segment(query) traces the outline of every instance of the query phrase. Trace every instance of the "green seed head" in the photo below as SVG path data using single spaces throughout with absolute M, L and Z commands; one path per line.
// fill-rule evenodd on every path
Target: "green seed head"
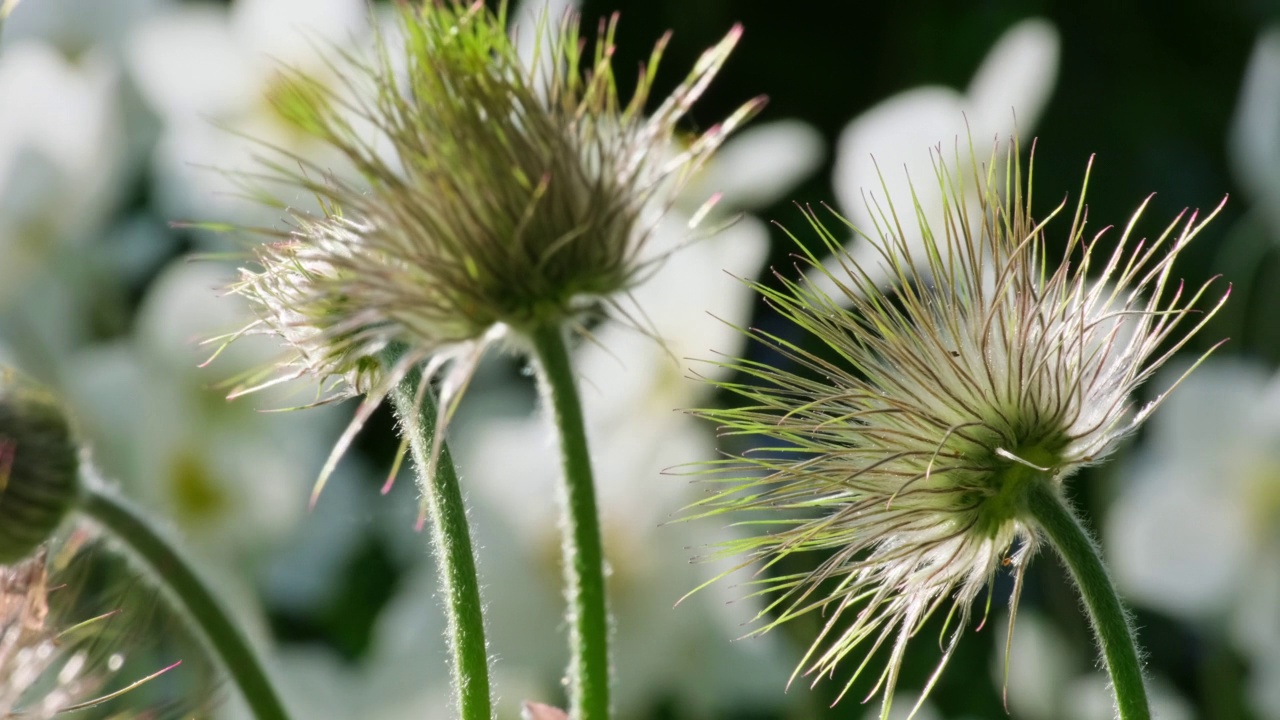
M 78 492 L 78 450 L 65 413 L 50 393 L 8 368 L 0 368 L 0 564 L 10 564 L 26 558 L 51 536 L 74 502 Z

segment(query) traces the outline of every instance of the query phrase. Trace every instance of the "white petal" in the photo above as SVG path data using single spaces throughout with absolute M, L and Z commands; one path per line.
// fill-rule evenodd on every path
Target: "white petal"
M 929 149 L 940 147 L 949 160 L 956 144 L 967 137 L 964 114 L 965 100 L 958 92 L 945 87 L 920 87 L 897 95 L 875 106 L 846 126 L 837 145 L 833 184 L 840 210 L 861 232 L 877 238 L 877 227 L 886 225 L 889 198 L 905 206 L 904 198 L 911 198 L 913 188 L 927 217 L 941 219 L 942 196 Z M 870 243 L 861 238 L 851 241 L 848 249 L 876 283 L 887 284 L 894 279 Z M 902 221 L 902 230 L 911 248 L 919 248 L 923 245 L 911 206 L 896 207 Z M 820 287 L 833 296 L 838 293 L 833 284 L 814 273 Z M 837 277 L 843 272 L 833 260 L 826 265 Z M 966 171 L 962 168 L 952 168 L 959 175 Z
M 975 142 L 985 146 L 997 133 L 1002 138 L 1008 138 L 1014 130 L 1015 114 L 1018 128 L 1027 133 L 1035 127 L 1055 85 L 1058 69 L 1060 39 L 1055 27 L 1044 19 L 1028 19 L 1017 24 L 1007 31 L 991 49 L 971 81 L 968 90 L 968 101 Z
M 876 238 L 883 233 L 899 234 L 886 204 L 886 198 L 910 198 L 913 188 L 926 218 L 934 228 L 941 217 L 942 192 L 937 182 L 930 148 L 937 148 L 948 162 L 957 154 L 959 162 L 950 169 L 958 176 L 966 176 L 967 143 L 971 137 L 978 154 L 998 136 L 1005 139 L 1013 133 L 1015 110 L 1021 132 L 1030 132 L 1049 96 L 1057 73 L 1058 39 L 1054 28 L 1043 20 L 1027 20 L 1013 27 L 996 43 L 975 76 L 967 96 L 945 87 L 927 86 L 905 91 L 871 108 L 845 127 L 837 147 L 833 184 L 842 213 L 862 232 Z M 877 284 L 888 285 L 894 280 L 892 271 L 883 265 L 878 252 L 866 241 L 854 240 L 847 247 L 853 258 Z M 899 206 L 903 239 L 914 256 L 923 256 L 923 240 L 910 206 Z M 813 273 L 819 289 L 835 296 L 839 292 L 832 281 Z M 834 258 L 825 265 L 838 278 L 842 272 Z
M 556 532 L 558 454 L 545 419 L 540 417 L 515 418 L 487 417 L 478 423 L 468 416 L 466 424 L 461 413 L 453 429 L 453 446 L 458 468 L 463 468 L 468 486 L 480 502 L 484 502 L 520 532 L 529 536 Z
M 291 644 L 277 652 L 276 664 L 281 693 L 292 715 L 320 720 L 338 720 L 342 718 L 374 717 L 373 708 L 368 706 L 359 675 L 351 663 L 337 656 L 333 650 L 316 644 Z M 245 709 L 242 713 L 234 716 L 235 720 L 249 720 L 254 716 Z
M 840 208 L 862 228 L 869 231 L 873 225 L 865 205 L 864 192 L 891 198 L 910 197 L 909 181 L 914 182 L 918 190 L 926 190 L 935 185 L 935 173 L 927 150 L 941 144 L 948 151 L 953 140 L 965 138 L 967 132 L 964 119 L 965 98 L 953 89 L 936 86 L 926 86 L 905 91 L 872 107 L 849 123 L 841 133 L 836 149 L 836 162 L 832 182 Z M 882 178 L 887 188 L 887 194 L 882 188 Z
M 245 134 L 240 137 L 202 118 L 173 122 L 157 143 L 152 158 L 154 203 L 166 216 L 189 221 L 206 221 L 212 219 L 248 226 L 281 227 L 283 222 L 279 210 L 244 198 L 245 189 L 226 172 L 252 171 L 255 167 L 252 155 L 260 149 L 243 138 L 249 137 L 275 143 L 279 139 L 270 133 L 271 127 L 254 126 L 249 121 L 257 115 L 241 115 L 232 120 L 236 131 Z M 198 234 L 203 249 L 222 251 L 244 249 L 227 233 L 202 233 Z M 300 191 L 292 195 L 282 192 L 281 201 L 287 203 L 299 200 Z
M 1263 540 L 1254 558 L 1255 562 L 1247 576 L 1236 589 L 1236 604 L 1235 611 L 1230 619 L 1230 633 L 1236 645 L 1253 659 L 1280 661 L 1280 613 L 1276 613 L 1280 605 L 1280 564 L 1274 562 L 1280 541 L 1275 533 L 1278 528 L 1272 527 L 1272 536 Z
M 1257 717 L 1280 717 L 1280 650 L 1273 645 L 1266 654 L 1254 657 L 1249 669 L 1247 684 L 1249 697 Z
M 44 240 L 31 240 L 37 243 L 74 236 L 95 227 L 120 190 L 116 178 L 122 166 L 122 137 L 115 97 L 117 86 L 115 75 L 99 57 L 89 57 L 84 68 L 70 64 L 49 46 L 34 41 L 6 45 L 0 60 L 0 162 L 0 260 L 8 243 L 20 241 L 9 227 L 40 226 L 46 230 Z
M 215 336 L 236 331 L 251 320 L 250 310 L 239 296 L 220 297 L 234 277 L 230 268 L 211 262 L 193 262 L 178 260 L 166 267 L 153 283 L 138 312 L 137 321 L 138 341 L 146 353 L 163 363 L 170 371 L 194 377 L 199 365 L 212 355 L 217 346 L 200 346 L 202 341 Z M 267 358 L 263 353 L 245 353 L 236 342 L 226 351 L 227 359 L 220 358 L 220 372 L 203 371 L 204 380 L 212 385 L 218 377 L 231 376 L 265 362 Z
M 221 402 L 229 390 L 220 383 L 244 373 L 263 369 L 280 360 L 283 352 L 278 339 L 262 336 L 242 337 L 219 352 L 222 343 L 217 338 L 238 332 L 253 320 L 253 313 L 241 296 L 227 294 L 226 287 L 236 276 L 229 266 L 211 261 L 194 262 L 180 258 L 170 263 L 153 282 L 136 315 L 135 338 L 140 350 L 157 369 L 162 369 L 172 382 L 185 384 L 190 392 L 210 402 Z M 291 407 L 313 400 L 314 386 L 301 381 L 296 384 L 286 383 L 255 395 L 255 399 L 239 401 L 244 409 Z M 305 425 L 310 428 L 332 421 L 329 415 L 344 413 L 335 407 L 332 413 L 319 410 L 286 419 L 285 425 Z M 202 367 L 216 352 L 218 356 L 206 367 Z
M 225 10 L 214 6 L 188 5 L 156 16 L 136 31 L 128 56 L 131 71 L 145 99 L 169 122 L 179 119 L 215 122 L 259 100 L 263 74 L 256 61 L 233 32 Z
M 1257 365 L 1233 359 L 1214 358 L 1201 365 L 1175 389 L 1152 419 L 1152 441 L 1156 449 L 1174 467 L 1221 468 L 1234 457 L 1239 458 L 1239 450 L 1256 442 L 1251 425 L 1261 398 L 1265 397 L 1271 378 L 1265 369 Z M 1162 391 L 1185 372 L 1186 364 L 1176 364 L 1163 370 L 1153 382 L 1153 391 Z M 1214 472 L 1198 479 L 1186 478 L 1206 488 L 1221 488 L 1225 473 Z
M 1113 504 L 1106 521 L 1107 553 L 1122 593 L 1145 606 L 1195 619 L 1224 610 L 1232 600 L 1250 562 L 1249 540 L 1234 498 L 1196 484 L 1196 480 L 1178 481 L 1178 474 L 1202 472 L 1203 467 L 1185 468 L 1157 460 L 1156 464 L 1143 472 L 1144 477 Z
M 1042 720 L 1056 718 L 1063 686 L 1074 676 L 1081 661 L 1053 624 L 1033 609 L 1023 605 L 1017 616 L 1007 662 L 1008 700 L 1011 713 L 1015 717 Z M 992 655 L 992 676 L 996 687 L 1000 687 L 1006 679 L 1006 659 L 1002 650 L 1007 639 L 1008 620 L 1007 616 L 992 620 L 1001 628 L 1001 641 L 996 646 L 998 651 Z
M 1104 674 L 1097 672 L 1078 677 L 1066 686 L 1060 714 L 1054 716 L 1068 720 L 1096 720 L 1116 717 L 1114 696 Z M 1166 682 L 1158 677 L 1147 682 L 1153 718 L 1161 720 L 1192 720 L 1195 716 L 1193 708 Z
M 676 358 L 707 357 L 708 351 L 732 353 L 743 343 L 742 334 L 725 323 L 744 325 L 748 322 L 756 295 L 741 279 L 755 279 L 762 269 L 769 249 L 769 237 L 767 227 L 754 216 L 742 216 L 733 225 L 712 237 L 695 241 L 672 256 L 654 276 L 634 293 L 637 302 Z M 678 213 L 672 213 L 664 223 L 659 233 L 684 234 Z
M 295 530 L 284 540 L 283 547 L 273 555 L 263 577 L 264 592 L 271 607 L 301 614 L 323 612 L 324 604 L 336 595 L 347 578 L 346 571 L 361 543 L 366 540 L 368 524 L 373 513 L 373 503 L 382 501 L 359 468 L 352 474 L 350 464 L 345 464 L 328 484 L 315 509 L 297 520 Z M 280 479 L 269 473 L 269 467 L 259 467 L 254 474 L 260 478 L 272 477 L 272 485 Z M 288 501 L 300 509 L 305 501 L 301 494 Z M 304 493 L 311 488 L 309 482 L 305 481 Z
M 825 148 L 821 135 L 808 124 L 795 120 L 785 120 L 750 127 L 733 137 L 723 146 L 688 191 L 695 203 L 701 203 L 714 192 L 722 193 L 724 207 L 753 209 L 766 207 L 783 198 L 788 191 L 811 174 L 823 161 Z
M 312 64 L 323 54 L 328 52 L 327 44 L 347 46 L 368 28 L 367 5 L 361 0 L 237 0 L 231 12 L 231 26 L 253 61 L 284 65 Z
M 63 380 L 62 393 L 79 423 L 79 429 L 89 444 L 99 468 L 112 477 L 132 477 L 141 469 L 135 464 L 141 460 L 132 449 L 138 444 L 137 429 L 139 404 L 147 386 L 144 368 L 132 343 L 118 342 L 96 345 L 69 358 Z
M 582 393 L 590 415 L 602 422 L 621 419 L 644 407 L 664 414 L 693 406 L 707 390 L 705 382 L 689 378 L 689 358 L 712 358 L 717 353 L 735 353 L 746 342 L 743 334 L 727 323 L 742 326 L 748 322 L 756 294 L 737 278 L 755 278 L 759 273 L 768 250 L 768 233 L 763 223 L 751 216 L 745 216 L 715 236 L 695 240 L 678 250 L 643 284 L 621 305 L 642 331 L 625 322 L 610 322 L 593 331 L 593 338 L 575 352 L 575 366 L 584 383 Z M 652 240 L 657 252 L 675 248 L 687 241 L 688 231 L 683 214 L 675 210 L 663 219 Z M 700 363 L 697 371 L 711 377 L 721 375 L 719 369 Z
M 1280 192 L 1280 29 L 1273 29 L 1259 36 L 1246 70 L 1229 140 L 1229 148 L 1234 167 L 1241 183 L 1253 197 L 1257 207 L 1266 213 L 1274 228 L 1280 228 L 1280 211 L 1273 200 Z
M 4 23 L 4 43 L 8 45 L 19 39 L 38 39 L 52 43 L 69 56 L 75 56 L 92 47 L 109 48 L 114 55 L 127 44 L 130 28 L 144 18 L 157 12 L 168 0 L 47 0 L 33 1 L 22 2 L 21 10 L 13 13 Z

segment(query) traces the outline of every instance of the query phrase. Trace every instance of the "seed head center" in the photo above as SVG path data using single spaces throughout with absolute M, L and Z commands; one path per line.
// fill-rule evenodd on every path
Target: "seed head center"
M 1052 481 L 1059 471 L 1062 461 L 1059 443 L 1038 443 L 1021 446 L 1013 450 L 999 449 L 991 477 L 990 494 L 982 504 L 978 526 L 994 536 L 1009 522 L 1024 515 L 1026 497 L 1035 483 Z

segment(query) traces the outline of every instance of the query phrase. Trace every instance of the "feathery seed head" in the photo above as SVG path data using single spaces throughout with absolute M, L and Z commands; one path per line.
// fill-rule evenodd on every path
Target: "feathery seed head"
M 133 577 L 124 583 L 122 592 L 104 595 L 109 563 L 97 544 L 82 531 L 69 533 L 70 539 L 44 546 L 21 563 L 0 566 L 0 717 L 46 720 L 94 708 L 110 717 L 189 718 L 193 710 L 208 710 L 212 689 L 206 678 L 212 670 L 208 657 L 193 658 L 196 673 L 203 672 L 206 680 L 149 694 L 145 699 L 132 692 L 181 665 L 175 662 L 157 671 L 150 669 L 155 650 L 161 642 L 175 638 L 174 628 L 146 627 L 161 619 L 176 620 L 175 616 Z M 102 600 L 114 604 L 103 613 Z
M 1164 398 L 1135 410 L 1131 393 L 1197 332 L 1226 300 L 1226 294 L 1197 309 L 1213 281 L 1191 292 L 1169 282 L 1173 261 L 1211 218 L 1183 212 L 1153 240 L 1134 237 L 1143 202 L 1117 240 L 1105 229 L 1087 238 L 1083 189 L 1061 258 L 1051 257 L 1045 238 L 1065 203 L 1041 220 L 1032 218 L 1031 172 L 1023 179 L 1016 140 L 1001 161 L 998 145 L 986 166 L 973 162 L 973 178 L 954 177 L 938 151 L 935 174 L 948 199 L 939 223 L 915 205 L 901 215 L 892 202 L 870 205 L 878 222 L 870 241 L 899 281 L 896 291 L 880 290 L 863 268 L 842 254 L 842 272 L 827 275 L 844 293 L 839 302 L 810 282 L 778 275 L 780 290 L 753 283 L 774 309 L 816 340 L 821 350 L 755 329 L 746 332 L 796 365 L 798 373 L 746 359 L 727 363 L 748 379 L 718 383 L 744 399 L 742 407 L 697 411 L 720 424 L 724 433 L 752 438 L 763 446 L 703 468 L 708 480 L 725 485 L 694 507 L 706 514 L 743 513 L 762 533 L 727 544 L 720 551 L 765 565 L 755 583 L 773 618 L 760 632 L 812 610 L 824 611 L 824 628 L 797 671 L 827 676 L 855 650 L 866 650 L 844 688 L 846 692 L 881 647 L 890 647 L 887 663 L 867 698 L 882 691 L 887 715 L 908 641 L 937 609 L 946 606 L 949 634 L 932 686 L 966 626 L 973 602 L 1001 566 L 1013 566 L 1016 578 L 1011 604 L 1015 610 L 1027 561 L 1037 547 L 1037 531 L 1026 510 L 1027 489 L 1046 482 L 1056 489 L 1076 468 L 1104 459 Z M 786 555 L 817 550 L 827 555 L 813 572 L 770 577 L 764 574 Z M 901 225 L 914 220 L 925 239 L 926 257 L 911 257 Z M 833 252 L 842 252 L 840 240 L 808 209 L 805 217 Z M 823 273 L 821 259 L 805 251 L 804 261 Z M 982 212 L 966 210 L 974 192 Z
M 681 85 L 650 115 L 645 112 L 665 38 L 641 70 L 634 96 L 620 100 L 611 63 L 616 17 L 602 24 L 591 55 L 586 53 L 576 17 L 567 16 L 555 31 L 544 16 L 533 41 L 533 62 L 526 66 L 507 30 L 505 2 L 494 12 L 479 2 L 443 1 L 399 4 L 399 37 L 380 36 L 372 62 L 345 52 L 331 62 L 340 87 L 291 71 L 273 95 L 279 108 L 296 126 L 324 141 L 347 160 L 353 172 L 345 176 L 294 155 L 264 162 L 265 172 L 250 178 L 315 196 L 319 210 L 287 209 L 290 226 L 256 251 L 256 268 L 244 269 L 233 290 L 255 304 L 259 320 L 235 334 L 268 334 L 283 338 L 294 353 L 275 378 L 260 374 L 232 395 L 310 374 L 327 385 L 327 400 L 365 394 L 367 400 L 321 476 L 326 475 L 366 416 L 406 374 L 420 367 L 428 380 L 448 368 L 441 387 L 441 423 L 445 422 L 485 347 L 512 332 L 518 335 L 544 325 L 571 322 L 586 304 L 609 303 L 644 279 L 657 259 L 643 253 L 650 231 L 688 177 L 762 103 L 750 101 L 728 119 L 686 142 L 677 142 L 677 125 L 722 66 L 741 33 L 738 27 L 702 56 Z
M 64 410 L 50 393 L 11 369 L 0 367 L 0 564 L 17 562 L 30 555 L 53 534 L 77 498 L 79 491 L 79 451 Z

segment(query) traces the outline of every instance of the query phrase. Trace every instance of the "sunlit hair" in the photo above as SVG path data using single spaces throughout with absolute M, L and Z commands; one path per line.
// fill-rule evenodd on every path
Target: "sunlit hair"
M 763 567 L 752 583 L 768 601 L 759 633 L 814 610 L 823 614 L 822 630 L 795 672 L 821 677 L 854 663 L 841 697 L 886 645 L 889 657 L 868 695 L 883 693 L 882 717 L 888 714 L 908 642 L 939 607 L 946 611 L 942 657 L 921 698 L 928 694 L 956 647 L 977 598 L 1001 567 L 1012 567 L 1011 626 L 1028 561 L 1039 544 L 1027 507 L 1028 488 L 1048 482 L 1056 492 L 1076 468 L 1103 460 L 1161 404 L 1164 394 L 1138 409 L 1133 391 L 1207 323 L 1228 296 L 1210 296 L 1207 309 L 1197 309 L 1214 281 L 1190 291 L 1169 278 L 1175 259 L 1211 218 L 1184 211 L 1154 239 L 1139 238 L 1134 230 L 1147 202 L 1143 202 L 1116 240 L 1107 227 L 1087 237 L 1083 188 L 1060 256 L 1050 251 L 1047 236 L 1067 201 L 1039 220 L 1032 216 L 1031 170 L 1023 177 L 1017 142 L 995 147 L 987 163 L 960 163 L 958 143 L 952 167 L 973 166 L 973 177 L 955 177 L 938 149 L 935 155 L 936 180 L 944 190 L 944 207 L 936 218 L 908 197 L 868 201 L 878 225 L 860 239 L 874 244 L 898 285 L 882 291 L 846 253 L 837 272 L 823 272 L 821 259 L 798 244 L 811 277 L 798 279 L 776 271 L 776 286 L 751 282 L 771 307 L 805 336 L 751 329 L 746 333 L 785 360 L 784 368 L 753 360 L 726 361 L 738 378 L 715 383 L 739 397 L 735 407 L 697 411 L 754 448 L 701 468 L 703 479 L 720 485 L 693 509 L 700 515 L 725 514 L 758 534 L 726 543 L 719 552 Z M 795 574 L 777 573 L 779 560 L 807 551 L 821 553 L 816 569 Z M 810 209 L 805 216 L 827 250 L 841 254 L 841 239 Z M 904 224 L 919 225 L 925 257 L 909 255 Z M 829 297 L 818 286 L 834 281 L 842 296 Z

